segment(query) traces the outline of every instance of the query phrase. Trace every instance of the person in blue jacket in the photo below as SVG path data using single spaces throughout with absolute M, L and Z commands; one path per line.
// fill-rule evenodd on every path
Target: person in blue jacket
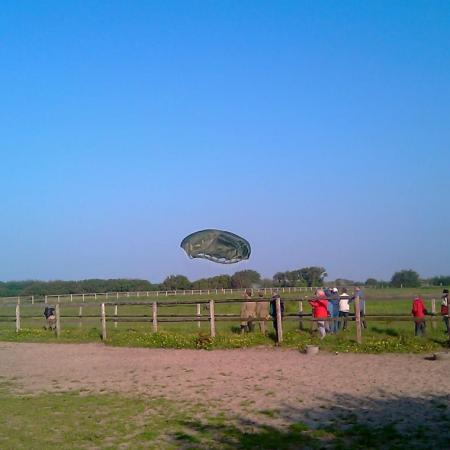
M 335 320 L 330 320 L 330 333 L 337 333 L 339 329 L 339 304 L 340 298 L 337 287 L 332 289 L 329 298 L 329 310 L 331 318 Z

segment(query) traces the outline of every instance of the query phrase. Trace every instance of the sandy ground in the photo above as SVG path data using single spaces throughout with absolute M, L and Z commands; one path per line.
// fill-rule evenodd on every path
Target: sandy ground
M 440 427 L 445 420 L 449 430 L 450 370 L 450 358 L 434 361 L 428 360 L 422 355 L 395 355 L 323 354 L 308 356 L 293 350 L 270 348 L 207 351 L 123 348 L 108 347 L 101 344 L 40 344 L 0 342 L 0 375 L 3 380 L 14 380 L 23 392 L 61 391 L 74 390 L 102 392 L 109 391 L 181 400 L 208 405 L 212 411 L 223 411 L 241 415 L 263 410 L 277 410 L 278 420 L 287 423 L 298 420 L 314 423 L 327 421 L 343 415 L 355 414 L 361 420 L 376 424 L 385 424 L 394 421 L 409 427 L 421 423 Z

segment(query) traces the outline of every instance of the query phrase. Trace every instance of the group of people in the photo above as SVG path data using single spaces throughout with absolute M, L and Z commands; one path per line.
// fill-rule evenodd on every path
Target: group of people
M 430 314 L 426 308 L 423 300 L 420 296 L 416 296 L 413 301 L 412 308 L 411 312 L 414 318 L 415 328 L 415 336 L 424 336 L 426 327 L 425 316 Z M 440 314 L 442 315 L 446 330 L 445 329 L 445 333 L 449 334 L 449 315 L 448 317 L 449 309 L 449 289 L 443 289 L 441 300 Z
M 360 314 L 363 326 L 366 327 L 365 316 L 365 297 L 363 292 L 360 287 L 356 287 L 353 297 L 349 295 L 346 288 L 343 288 L 340 295 L 337 288 L 329 289 L 317 289 L 314 297 L 308 301 L 312 307 L 312 313 L 313 317 L 316 321 L 321 338 L 325 337 L 327 333 L 338 333 L 341 329 L 346 331 L 348 318 L 350 314 L 350 304 L 359 296 Z M 271 298 L 270 302 L 264 300 L 264 295 L 261 291 L 258 295 L 258 301 L 253 300 L 253 294 L 252 290 L 246 289 L 243 295 L 246 300 L 241 306 L 241 318 L 244 319 L 241 323 L 241 333 L 253 331 L 255 320 L 259 323 L 260 331 L 266 335 L 266 330 L 265 321 L 271 318 L 276 337 L 278 341 L 278 331 L 276 313 L 276 305 L 277 299 L 280 299 L 280 310 L 282 317 L 284 314 L 284 303 L 278 293 L 274 293 Z
M 313 298 L 308 301 L 311 305 L 313 318 L 316 319 L 317 327 L 321 338 L 323 339 L 327 333 L 331 334 L 335 334 L 341 330 L 346 330 L 348 318 L 350 314 L 350 305 L 358 296 L 359 300 L 361 322 L 363 327 L 367 327 L 365 319 L 365 298 L 364 293 L 360 287 L 356 287 L 353 296 L 350 297 L 346 288 L 343 288 L 341 294 L 336 287 L 332 289 L 327 288 L 323 289 L 317 289 Z

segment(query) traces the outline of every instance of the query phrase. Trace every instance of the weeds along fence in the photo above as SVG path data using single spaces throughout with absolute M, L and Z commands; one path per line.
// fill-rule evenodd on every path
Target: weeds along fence
M 31 304 L 40 303 L 68 303 L 79 302 L 84 303 L 93 301 L 100 302 L 106 302 L 130 298 L 176 297 L 183 296 L 226 295 L 241 294 L 247 290 L 262 292 L 266 295 L 276 292 L 283 293 L 308 293 L 316 291 L 317 287 L 272 287 L 268 288 L 262 288 L 254 289 L 250 288 L 226 289 L 182 290 L 150 291 L 113 292 L 97 293 L 62 294 L 34 295 L 27 295 L 8 297 L 0 297 L 0 304 L 9 304 L 18 302 L 23 304 L 27 303 Z
M 55 304 L 55 333 L 59 338 L 61 330 L 61 320 L 75 319 L 81 321 L 88 318 L 100 321 L 103 341 L 107 339 L 107 323 L 113 323 L 115 328 L 120 323 L 149 323 L 152 332 L 157 333 L 159 325 L 165 323 L 196 323 L 199 329 L 204 322 L 209 323 L 209 331 L 212 338 L 216 337 L 216 322 L 259 323 L 264 325 L 268 322 L 273 322 L 277 329 L 276 338 L 280 344 L 283 340 L 283 323 L 287 321 L 297 321 L 299 330 L 313 329 L 315 322 L 324 321 L 329 324 L 336 321 L 341 322 L 355 322 L 356 341 L 362 344 L 362 321 L 414 321 L 412 315 L 392 313 L 367 314 L 362 317 L 359 304 L 359 297 L 355 297 L 355 312 L 346 317 L 313 318 L 312 314 L 304 311 L 304 298 L 283 299 L 284 303 L 295 302 L 298 308 L 297 312 L 283 313 L 280 298 L 276 298 L 274 318 L 268 315 L 268 300 L 235 298 L 231 299 L 199 299 L 188 301 L 167 300 L 163 301 L 117 302 L 106 302 L 90 304 L 82 303 L 69 305 Z M 241 314 L 216 312 L 216 306 L 224 304 L 242 304 L 244 303 L 265 303 L 266 307 L 264 315 L 249 317 Z M 20 332 L 22 319 L 43 319 L 43 315 L 24 314 L 31 306 L 21 305 L 19 300 L 15 306 L 15 315 L 0 315 L 0 322 L 15 322 L 16 332 Z M 193 313 L 160 313 L 160 307 L 176 308 L 181 306 L 191 308 Z M 433 308 L 432 314 L 426 318 L 435 325 L 435 321 L 441 318 L 436 315 Z M 148 312 L 140 313 L 129 312 L 135 307 L 148 308 Z M 96 308 L 96 313 L 85 313 L 84 308 Z M 78 314 L 73 313 L 73 307 L 78 308 Z M 71 311 L 64 313 L 66 307 Z

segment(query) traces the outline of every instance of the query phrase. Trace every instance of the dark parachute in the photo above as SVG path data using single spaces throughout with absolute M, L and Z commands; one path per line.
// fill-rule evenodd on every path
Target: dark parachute
M 251 248 L 249 242 L 243 238 L 230 232 L 212 229 L 207 229 L 190 234 L 184 238 L 181 245 L 190 258 L 202 258 L 210 260 L 217 263 L 228 264 L 236 263 L 248 259 L 251 253 Z

